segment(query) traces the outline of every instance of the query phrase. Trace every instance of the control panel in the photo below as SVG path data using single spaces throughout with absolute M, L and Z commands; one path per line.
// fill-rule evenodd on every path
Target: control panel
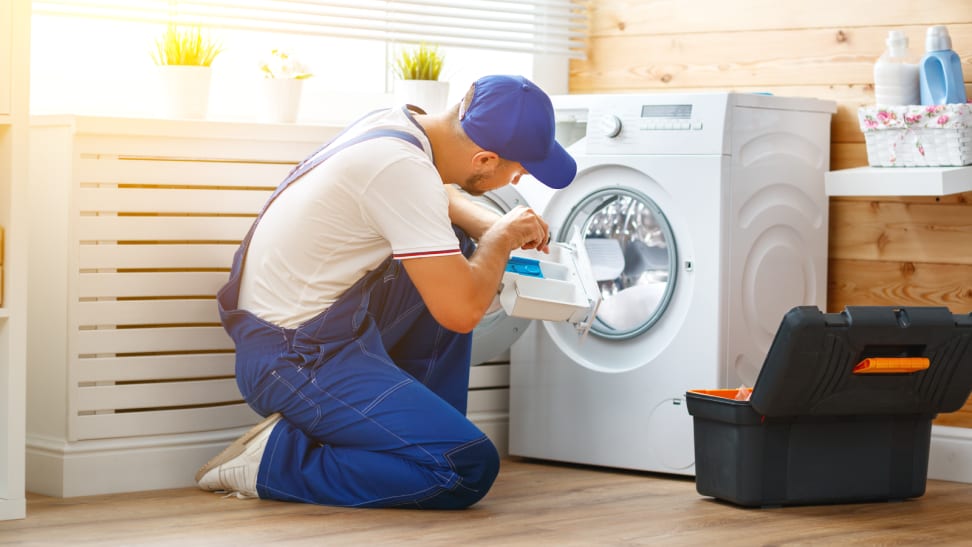
M 722 131 L 725 126 L 730 106 L 730 95 L 726 93 L 682 94 L 598 95 L 590 100 L 586 147 L 587 153 L 602 154 L 720 154 L 726 153 L 728 145 Z

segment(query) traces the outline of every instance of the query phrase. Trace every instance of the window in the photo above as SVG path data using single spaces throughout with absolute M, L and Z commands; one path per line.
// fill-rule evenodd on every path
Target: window
M 389 59 L 403 44 L 436 43 L 447 56 L 442 78 L 450 82 L 450 101 L 458 99 L 474 79 L 487 73 L 518 73 L 534 79 L 551 93 L 566 92 L 567 59 L 582 56 L 587 23 L 583 3 L 576 0 L 470 0 L 462 3 L 439 0 L 207 0 L 100 0 L 35 1 L 32 31 L 32 110 L 36 113 L 72 113 L 153 116 L 158 97 L 150 51 L 168 21 L 199 24 L 224 44 L 224 51 L 215 61 L 209 112 L 212 119 L 251 119 L 257 96 L 258 62 L 274 48 L 288 49 L 311 67 L 314 77 L 306 81 L 301 108 L 301 121 L 343 123 L 366 110 L 390 105 L 392 80 Z M 533 69 L 540 62 L 545 67 L 541 74 Z

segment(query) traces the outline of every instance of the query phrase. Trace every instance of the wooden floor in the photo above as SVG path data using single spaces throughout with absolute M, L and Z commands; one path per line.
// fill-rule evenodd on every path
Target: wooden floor
M 311 545 L 716 545 L 773 545 L 796 544 L 859 545 L 972 545 L 972 484 L 929 480 L 926 495 L 906 502 L 754 509 L 744 509 L 697 495 L 692 479 L 513 459 L 506 459 L 496 485 L 486 498 L 471 509 L 459 511 L 432 511 L 349 509 L 267 501 L 224 498 L 192 488 L 63 499 L 28 494 L 26 520 L 0 522 L 0 545 L 231 545 L 254 546 L 270 544 Z

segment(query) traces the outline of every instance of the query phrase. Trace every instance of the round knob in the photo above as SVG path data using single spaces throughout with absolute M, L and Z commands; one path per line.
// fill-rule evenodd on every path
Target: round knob
M 609 138 L 614 138 L 618 136 L 622 129 L 622 122 L 616 115 L 607 115 L 602 118 L 600 122 L 602 133 Z

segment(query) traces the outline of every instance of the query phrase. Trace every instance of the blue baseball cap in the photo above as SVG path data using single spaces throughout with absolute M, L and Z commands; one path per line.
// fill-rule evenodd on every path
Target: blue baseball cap
M 461 121 L 463 130 L 479 147 L 497 154 L 504 159 L 520 163 L 533 176 L 551 188 L 559 189 L 567 186 L 576 176 L 576 162 L 555 139 L 555 119 L 553 107 L 547 94 L 532 82 L 521 76 L 492 75 L 481 78 L 474 83 L 473 95 Z

